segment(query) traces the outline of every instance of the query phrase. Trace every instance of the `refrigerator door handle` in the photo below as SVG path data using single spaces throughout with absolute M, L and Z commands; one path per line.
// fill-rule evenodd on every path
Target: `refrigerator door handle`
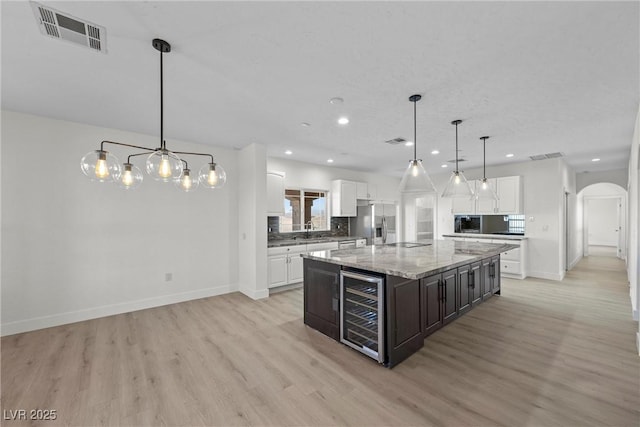
M 384 215 L 382 218 L 382 234 L 383 232 L 382 238 L 383 244 L 386 244 L 387 238 L 387 223 L 386 218 Z

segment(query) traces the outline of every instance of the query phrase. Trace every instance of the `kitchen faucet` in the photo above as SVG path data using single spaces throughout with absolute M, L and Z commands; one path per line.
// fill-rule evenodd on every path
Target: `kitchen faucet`
M 312 230 L 313 230 L 313 224 L 311 220 L 310 220 L 306 223 L 305 224 L 305 228 L 306 232 L 305 237 L 306 238 L 308 239 L 310 236 L 309 231 Z

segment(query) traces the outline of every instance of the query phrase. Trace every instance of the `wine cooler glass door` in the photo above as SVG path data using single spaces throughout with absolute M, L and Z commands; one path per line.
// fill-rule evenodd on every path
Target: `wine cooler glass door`
M 384 363 L 385 354 L 384 349 L 384 332 L 383 328 L 384 322 L 384 277 L 370 275 L 349 271 L 341 271 L 341 342 L 375 359 L 380 363 Z

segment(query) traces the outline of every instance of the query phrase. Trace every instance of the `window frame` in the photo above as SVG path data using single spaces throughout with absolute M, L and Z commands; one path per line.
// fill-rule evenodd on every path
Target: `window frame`
M 305 201 L 305 193 L 323 193 L 326 201 L 326 221 L 324 225 L 324 228 L 320 229 L 308 230 L 311 231 L 330 231 L 331 227 L 330 225 L 331 221 L 331 212 L 330 207 L 331 199 L 329 190 L 318 189 L 298 187 L 290 187 L 286 186 L 284 190 L 285 196 L 283 199 L 283 205 L 286 200 L 286 191 L 296 191 L 300 193 L 301 201 Z M 285 233 L 304 233 L 308 231 L 304 227 L 304 223 L 299 224 L 301 228 L 300 230 L 284 231 L 279 231 Z M 286 215 L 279 215 L 279 227 L 281 229 L 282 223 L 280 218 L 284 217 Z M 300 215 L 303 221 L 304 214 Z M 294 225 L 292 222 L 292 229 Z

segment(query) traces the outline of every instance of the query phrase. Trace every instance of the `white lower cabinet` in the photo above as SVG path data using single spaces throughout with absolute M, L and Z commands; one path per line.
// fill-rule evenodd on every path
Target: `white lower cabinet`
M 519 240 L 510 240 L 492 239 L 490 242 L 498 244 L 508 244 L 517 245 L 520 247 L 501 253 L 501 276 L 522 279 L 527 277 L 526 263 L 527 257 L 527 239 Z
M 527 239 L 520 240 L 510 239 L 495 239 L 475 237 L 451 236 L 445 236 L 444 240 L 462 241 L 471 242 L 486 243 L 507 244 L 516 245 L 519 247 L 502 253 L 500 258 L 501 276 L 512 278 L 523 279 L 527 277 Z
M 338 242 L 325 242 L 327 243 L 306 244 L 291 246 L 287 246 L 268 248 L 268 287 L 272 288 L 302 282 L 303 280 L 303 259 L 300 254 L 308 252 L 323 250 L 331 250 L 338 249 Z
M 276 255 L 268 257 L 268 288 L 286 285 L 288 280 L 288 255 Z

